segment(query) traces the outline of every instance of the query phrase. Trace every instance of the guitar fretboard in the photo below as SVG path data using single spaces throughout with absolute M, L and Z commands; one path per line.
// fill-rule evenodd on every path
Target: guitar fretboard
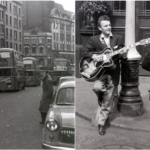
M 138 41 L 137 43 L 136 43 L 133 45 L 128 46 L 120 49 L 116 51 L 114 51 L 109 55 L 113 56 L 119 54 L 122 50 L 124 53 L 129 49 L 135 47 L 140 44 L 139 43 Z

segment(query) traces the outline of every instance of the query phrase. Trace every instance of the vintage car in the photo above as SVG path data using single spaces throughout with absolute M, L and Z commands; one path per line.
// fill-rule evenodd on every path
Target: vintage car
M 61 77 L 59 80 L 59 84 L 57 85 L 59 85 L 65 81 L 74 81 L 75 79 L 75 77 L 73 76 L 63 76 L 65 77 Z
M 42 147 L 46 149 L 70 149 L 74 149 L 75 137 L 75 107 L 74 105 L 75 81 L 66 81 L 59 85 L 54 97 L 54 101 L 52 105 L 51 105 L 47 114 L 43 130 L 43 134 Z

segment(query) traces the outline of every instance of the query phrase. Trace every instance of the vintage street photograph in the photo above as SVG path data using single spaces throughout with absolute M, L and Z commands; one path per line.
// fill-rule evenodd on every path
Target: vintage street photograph
M 150 1 L 75 1 L 75 9 L 76 45 L 76 111 L 76 149 L 150 149 L 150 142 L 150 97 L 150 37 Z
M 0 141 L 0 149 L 75 149 L 75 0 L 67 0 L 63 1 L 61 0 L 29 1 L 22 1 L 0 0 L 0 134 L 1 132 Z

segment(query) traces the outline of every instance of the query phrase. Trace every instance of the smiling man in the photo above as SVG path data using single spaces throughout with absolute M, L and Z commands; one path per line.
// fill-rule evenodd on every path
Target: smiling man
M 120 70 L 119 59 L 122 58 L 118 55 L 117 55 L 112 58 L 114 62 L 114 64 L 111 68 L 111 70 L 107 70 L 104 75 L 100 76 L 102 77 L 97 76 L 97 80 L 94 81 L 93 91 L 95 92 L 98 98 L 98 103 L 100 107 L 99 111 L 97 113 L 95 119 L 95 123 L 96 121 L 98 125 L 99 133 L 102 135 L 104 135 L 106 131 L 105 132 L 105 127 L 109 117 L 109 113 L 112 105 L 112 95 L 115 88 L 119 83 Z M 111 24 L 110 19 L 108 16 L 104 15 L 104 16 L 99 17 L 98 22 L 98 28 L 101 33 L 98 35 L 91 37 L 85 48 L 85 50 L 83 52 L 83 57 L 87 59 L 85 60 L 90 63 L 91 61 L 98 62 L 103 61 L 103 58 L 99 56 L 100 55 L 96 53 L 100 53 L 103 52 L 104 49 L 108 47 L 112 49 L 114 51 L 118 49 L 123 47 L 124 43 L 123 37 L 119 35 L 115 34 L 112 34 L 111 29 Z

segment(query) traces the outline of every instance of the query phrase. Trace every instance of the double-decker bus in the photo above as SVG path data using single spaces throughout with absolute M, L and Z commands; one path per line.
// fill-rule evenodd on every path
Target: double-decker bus
M 25 78 L 24 69 L 23 58 L 23 54 L 11 48 L 0 48 L 0 90 L 19 90 L 20 88 L 25 89 Z
M 62 58 L 58 58 L 54 60 L 54 64 L 52 74 L 52 79 L 54 83 L 58 83 L 60 77 L 64 76 L 68 76 L 71 75 L 71 69 L 70 62 L 66 59 Z
M 27 57 L 23 58 L 23 59 L 25 70 L 25 76 L 26 86 L 35 86 L 40 85 L 41 80 L 40 73 L 39 63 L 38 59 L 37 59 L 33 57 Z

